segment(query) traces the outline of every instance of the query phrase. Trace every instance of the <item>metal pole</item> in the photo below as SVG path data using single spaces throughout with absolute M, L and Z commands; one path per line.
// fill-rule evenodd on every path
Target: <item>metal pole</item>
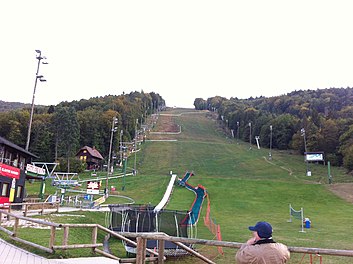
M 136 158 L 137 150 L 137 129 L 138 119 L 136 119 L 135 128 L 135 134 L 134 143 L 135 147 L 134 152 L 135 150 L 134 157 L 134 175 L 138 174 L 136 172 L 136 160 L 137 156 Z
M 239 121 L 237 121 L 237 143 L 239 143 Z
M 41 51 L 38 50 L 37 52 L 39 55 L 35 58 L 38 60 L 36 74 L 34 87 L 32 100 L 31 109 L 29 124 L 28 129 L 27 140 L 25 150 L 28 151 L 29 149 L 30 138 L 32 122 L 34 109 L 34 105 L 35 95 L 38 78 L 39 71 L 41 59 L 43 59 L 41 55 Z
M 250 132 L 249 141 L 250 145 L 249 149 L 253 148 L 251 147 L 252 143 L 252 138 L 251 131 L 252 133 L 251 128 L 251 122 L 249 122 L 249 126 Z
M 122 166 L 123 158 L 123 151 L 122 146 L 123 148 L 122 142 L 123 130 L 121 130 L 120 133 L 120 145 L 119 149 L 120 153 L 120 163 Z
M 270 125 L 270 149 L 269 156 L 269 160 L 272 160 L 272 125 Z
M 109 151 L 108 159 L 107 172 L 106 182 L 105 189 L 105 194 L 107 198 L 109 194 L 108 182 L 109 180 L 109 175 L 111 171 L 110 164 L 111 159 L 112 145 L 113 137 L 115 130 L 115 125 L 117 121 L 117 118 L 115 117 L 113 117 L 112 125 L 111 130 L 110 144 Z
M 306 136 L 306 132 L 304 128 L 302 128 L 301 131 L 302 137 L 303 135 L 304 143 L 305 154 L 306 170 L 306 176 L 309 176 L 309 172 L 310 172 L 308 161 L 306 156 L 307 154 L 307 149 Z

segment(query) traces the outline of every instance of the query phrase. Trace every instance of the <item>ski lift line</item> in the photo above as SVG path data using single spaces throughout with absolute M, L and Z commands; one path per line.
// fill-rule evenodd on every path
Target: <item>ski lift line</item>
M 98 177 L 89 179 L 81 180 L 77 181 L 80 183 L 82 182 L 95 181 L 106 180 L 107 177 L 101 176 L 103 177 Z M 121 178 L 125 176 L 131 176 L 134 174 L 132 173 L 126 173 L 128 174 L 123 175 L 125 174 L 120 174 L 116 176 L 112 176 L 108 177 L 108 179 L 112 179 Z

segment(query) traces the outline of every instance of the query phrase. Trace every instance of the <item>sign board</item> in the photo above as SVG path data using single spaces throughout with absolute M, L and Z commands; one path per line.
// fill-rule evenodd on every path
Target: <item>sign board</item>
M 322 152 L 307 152 L 306 151 L 305 156 L 306 161 L 324 161 L 324 153 Z
M 87 184 L 87 189 L 86 193 L 89 194 L 99 194 L 100 184 L 100 182 L 96 181 L 88 181 Z
M 2 163 L 0 163 L 0 175 L 3 176 L 11 178 L 19 179 L 20 177 L 20 169 L 15 167 L 10 166 Z
M 105 196 L 103 196 L 94 201 L 93 207 L 96 207 L 105 202 L 106 199 Z
M 27 164 L 26 167 L 26 174 L 30 173 L 31 174 L 39 175 L 44 176 L 46 174 L 45 169 L 36 166 L 31 164 Z

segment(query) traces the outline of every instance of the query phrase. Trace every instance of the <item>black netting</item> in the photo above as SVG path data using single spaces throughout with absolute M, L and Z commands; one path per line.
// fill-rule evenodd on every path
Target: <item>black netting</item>
M 162 232 L 171 236 L 182 237 L 188 237 L 188 230 L 189 226 L 185 224 L 185 221 L 188 217 L 188 211 L 182 211 L 162 210 L 157 213 L 153 211 L 154 207 L 147 205 L 110 205 L 109 207 L 112 215 L 111 220 L 111 229 L 115 231 L 132 232 Z M 158 242 L 154 240 L 147 240 L 147 247 L 153 249 L 158 246 Z M 172 249 L 177 250 L 178 248 L 174 243 L 165 241 L 165 249 Z

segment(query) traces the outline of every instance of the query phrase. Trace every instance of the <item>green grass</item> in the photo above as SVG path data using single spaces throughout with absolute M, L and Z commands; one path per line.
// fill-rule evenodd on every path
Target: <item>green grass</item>
M 290 246 L 344 249 L 353 249 L 353 231 L 350 227 L 353 213 L 353 205 L 336 196 L 328 190 L 327 167 L 321 164 L 311 164 L 312 177 L 305 176 L 306 167 L 302 155 L 295 155 L 288 151 L 272 151 L 273 159 L 268 161 L 268 149 L 257 149 L 254 144 L 249 151 L 249 143 L 241 142 L 226 137 L 218 127 L 217 122 L 206 113 L 184 114 L 173 119 L 182 127 L 182 134 L 167 137 L 179 140 L 175 142 L 147 142 L 141 145 L 142 150 L 137 154 L 138 175 L 126 177 L 126 187 L 124 191 L 119 191 L 119 194 L 131 197 L 138 203 L 146 203 L 157 204 L 161 199 L 169 182 L 169 171 L 175 173 L 181 178 L 186 171 L 194 171 L 195 175 L 188 182 L 193 185 L 201 184 L 206 187 L 211 203 L 211 216 L 221 227 L 222 236 L 224 241 L 245 242 L 251 234 L 247 227 L 261 220 L 269 221 L 273 226 L 275 239 Z M 193 202 L 194 194 L 182 187 L 176 185 L 167 209 L 188 210 Z M 289 203 L 298 210 L 303 206 L 305 215 L 311 219 L 313 226 L 304 233 L 298 232 L 301 228 L 300 221 L 295 219 L 289 224 Z M 224 256 L 219 256 L 214 248 L 199 247 L 199 251 L 205 252 L 218 263 L 227 263 L 234 262 L 235 250 L 227 249 Z M 331 167 L 334 182 L 351 182 L 351 177 L 341 168 Z M 198 238 L 213 239 L 213 235 L 203 225 L 201 218 L 198 225 Z M 351 263 L 351 258 L 323 256 L 324 263 Z M 120 190 L 122 185 L 122 179 L 117 179 L 109 182 Z M 292 254 L 291 263 L 298 263 L 303 254 Z M 196 263 L 194 258 L 176 259 L 180 263 Z M 90 216 L 90 221 L 101 221 L 99 216 Z M 54 187 L 47 186 L 47 191 L 51 193 L 55 191 Z M 34 185 L 27 185 L 28 190 L 39 188 Z M 204 203 L 202 213 L 203 217 L 208 203 Z M 132 167 L 134 158 L 130 158 L 128 166 Z M 115 203 L 114 198 L 109 198 L 108 203 Z M 181 113 L 176 108 L 173 113 Z M 79 241 L 80 237 L 75 238 Z

